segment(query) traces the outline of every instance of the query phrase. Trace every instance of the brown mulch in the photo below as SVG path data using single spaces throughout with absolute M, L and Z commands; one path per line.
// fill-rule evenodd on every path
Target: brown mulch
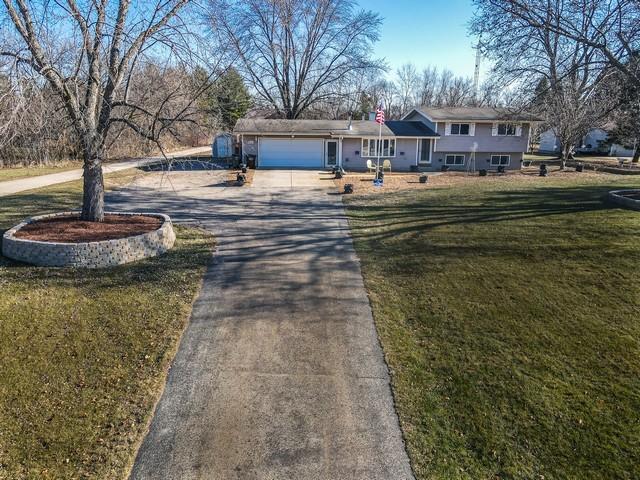
M 105 215 L 104 222 L 94 222 L 82 221 L 77 217 L 60 217 L 45 219 L 28 224 L 16 232 L 15 237 L 38 241 L 44 241 L 70 243 L 90 242 L 123 238 L 142 234 L 159 229 L 164 221 L 160 217 L 141 215 L 112 215 Z
M 498 182 L 511 184 L 526 183 L 541 183 L 547 178 L 566 178 L 603 176 L 607 174 L 590 171 L 578 173 L 569 168 L 561 172 L 558 168 L 549 167 L 549 177 L 543 178 L 538 175 L 538 168 L 524 169 L 520 171 L 509 171 L 504 174 L 491 173 L 485 177 L 481 177 L 476 173 L 470 176 L 465 172 L 449 172 L 445 173 L 435 172 L 424 172 L 429 177 L 426 184 L 419 183 L 419 173 L 393 174 L 394 175 L 385 174 L 383 187 L 374 187 L 373 182 L 374 174 L 358 173 L 349 173 L 341 179 L 333 180 L 337 188 L 343 192 L 345 184 L 354 184 L 354 194 L 372 194 L 416 189 L 439 188 L 460 185 L 483 184 L 490 182 Z

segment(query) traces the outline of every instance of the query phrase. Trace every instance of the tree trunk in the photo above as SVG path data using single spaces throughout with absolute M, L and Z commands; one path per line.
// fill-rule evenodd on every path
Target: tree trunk
M 101 155 L 98 154 L 85 157 L 84 168 L 84 176 L 83 201 L 81 219 L 86 221 L 101 222 L 104 220 L 104 184 Z
M 632 160 L 632 163 L 638 163 L 640 160 L 640 148 L 637 148 L 637 146 L 634 152 Z

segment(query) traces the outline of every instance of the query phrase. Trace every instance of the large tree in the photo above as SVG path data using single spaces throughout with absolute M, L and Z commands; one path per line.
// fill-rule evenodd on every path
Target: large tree
M 216 125 L 220 126 L 225 130 L 230 131 L 234 128 L 236 121 L 244 116 L 252 104 L 252 99 L 246 87 L 242 78 L 235 68 L 230 68 L 214 81 L 210 82 L 208 90 L 204 93 L 198 103 L 203 112 L 212 119 Z M 204 82 L 211 76 L 206 70 L 199 68 L 194 73 L 195 84 L 196 88 Z
M 184 68 L 184 62 L 192 57 L 196 42 L 189 32 L 188 23 L 179 17 L 190 0 L 159 0 L 151 2 L 124 0 L 71 0 L 52 2 L 44 0 L 3 0 L 0 17 L 10 29 L 3 30 L 0 52 L 3 57 L 13 59 L 17 67 L 34 72 L 46 81 L 55 93 L 75 132 L 84 161 L 84 191 L 81 217 L 86 220 L 101 221 L 104 215 L 104 190 L 102 166 L 105 155 L 105 142 L 110 130 L 116 124 L 125 125 L 146 139 L 156 141 L 186 114 L 186 106 L 172 111 L 168 107 L 179 88 L 164 92 L 141 92 L 144 87 L 136 76 L 149 57 L 161 58 L 163 63 Z M 164 97 L 152 111 L 144 101 L 148 93 L 155 95 L 162 93 Z
M 544 116 L 547 124 L 559 139 L 562 147 L 562 159 L 566 160 L 590 128 L 606 121 L 616 103 L 612 95 L 607 95 L 608 79 L 611 74 L 599 51 L 593 44 L 600 34 L 593 26 L 600 14 L 599 3 L 586 0 L 535 0 L 524 2 L 517 0 L 475 0 L 476 12 L 470 30 L 481 38 L 481 46 L 486 54 L 494 61 L 493 76 L 504 84 L 519 87 L 522 95 L 531 97 L 531 106 Z M 594 42 L 584 42 L 557 32 L 570 16 L 577 35 L 586 38 L 593 38 Z
M 594 68 L 614 68 L 622 74 L 630 84 L 640 87 L 640 63 L 630 61 L 640 50 L 640 2 L 636 0 L 503 0 L 474 0 L 482 14 L 494 12 L 491 19 L 501 24 L 500 15 L 507 22 L 516 19 L 528 29 L 546 32 L 552 38 L 579 44 L 592 53 L 588 59 Z M 489 35 L 493 35 L 494 23 L 488 23 L 481 29 Z
M 382 67 L 381 63 L 371 59 L 372 45 L 378 40 L 381 23 L 380 17 L 371 11 L 359 10 L 354 0 L 211 0 L 211 13 L 209 20 L 219 34 L 221 43 L 231 47 L 239 70 L 258 96 L 283 117 L 293 119 L 299 117 L 316 104 L 336 96 L 332 86 L 345 78 L 367 74 Z

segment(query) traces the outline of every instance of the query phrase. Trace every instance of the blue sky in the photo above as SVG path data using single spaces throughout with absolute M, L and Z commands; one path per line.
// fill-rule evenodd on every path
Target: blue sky
M 472 14 L 471 0 L 359 0 L 360 6 L 378 13 L 384 18 L 380 41 L 375 46 L 376 57 L 385 57 L 392 70 L 405 63 L 410 62 L 415 64 L 419 70 L 432 64 L 440 69 L 447 67 L 457 75 L 474 76 L 475 52 L 472 46 L 475 41 L 467 34 L 467 24 Z

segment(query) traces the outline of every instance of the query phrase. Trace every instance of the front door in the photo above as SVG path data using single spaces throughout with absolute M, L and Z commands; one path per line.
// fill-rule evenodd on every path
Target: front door
M 425 165 L 431 163 L 430 152 L 430 139 L 418 139 L 418 165 Z
M 338 140 L 325 140 L 325 167 L 329 168 L 338 165 Z

